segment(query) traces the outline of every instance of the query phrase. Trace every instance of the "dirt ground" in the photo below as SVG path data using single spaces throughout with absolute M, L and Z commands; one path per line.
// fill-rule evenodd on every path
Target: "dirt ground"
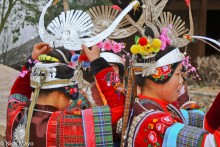
M 0 64 L 0 99 L 1 97 L 0 106 L 0 147 L 2 146 L 3 140 L 5 140 L 5 134 L 6 118 L 6 114 L 7 100 L 10 90 L 11 87 L 16 78 L 17 78 L 19 71 L 17 71 L 11 68 Z M 191 99 L 199 103 L 200 105 L 201 106 L 205 108 L 204 110 L 207 111 L 216 96 L 220 91 L 220 87 L 203 87 L 193 86 L 189 86 L 190 95 Z
M 192 85 L 188 86 L 189 88 L 189 93 L 192 100 L 197 102 L 202 108 L 204 108 L 205 113 L 208 109 L 209 109 L 211 105 L 214 100 L 214 99 L 220 91 L 220 86 L 209 86 L 205 87 L 195 86 L 190 86 Z

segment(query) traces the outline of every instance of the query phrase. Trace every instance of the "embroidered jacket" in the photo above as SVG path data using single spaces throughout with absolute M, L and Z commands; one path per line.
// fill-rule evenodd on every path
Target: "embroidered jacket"
M 204 113 L 199 110 L 186 110 L 180 109 L 174 104 L 169 104 L 162 100 L 141 95 L 136 101 L 134 105 L 134 110 L 132 123 L 130 127 L 129 135 L 128 136 L 127 143 L 129 147 L 133 146 L 138 147 L 144 146 L 151 147 L 175 147 L 190 146 L 194 147 L 199 146 L 220 146 L 220 133 L 217 131 L 212 131 L 208 125 L 206 121 L 204 121 Z
M 95 77 L 100 86 L 100 89 L 105 96 L 108 106 L 92 108 L 92 109 L 79 110 L 75 108 L 79 108 L 83 105 L 87 107 L 84 97 L 81 94 L 77 101 L 73 101 L 64 111 L 58 111 L 56 107 L 45 105 L 36 105 L 34 113 L 32 119 L 30 133 L 30 145 L 35 146 L 62 146 L 94 146 L 113 146 L 112 141 L 112 124 L 114 124 L 122 117 L 124 108 L 124 96 L 122 87 L 118 86 L 120 82 L 114 72 L 114 69 L 102 58 L 100 58 L 90 64 L 94 66 L 93 71 Z M 19 139 L 19 131 L 14 130 L 19 125 L 24 118 L 23 118 L 25 111 L 25 107 L 29 105 L 29 100 L 31 96 L 30 77 L 29 71 L 24 77 L 18 77 L 13 86 L 11 92 L 9 99 L 7 115 L 7 119 L 6 138 L 8 145 L 11 146 L 14 140 Z M 22 72 L 26 70 L 25 65 L 22 69 Z

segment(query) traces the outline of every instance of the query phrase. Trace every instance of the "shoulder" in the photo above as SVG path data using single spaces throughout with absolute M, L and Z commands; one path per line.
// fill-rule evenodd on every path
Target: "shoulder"
M 175 123 L 177 122 L 174 116 L 173 117 L 170 113 L 159 111 L 153 111 L 153 110 L 149 112 L 144 112 L 134 118 L 130 129 L 128 142 L 129 144 L 147 146 L 147 145 L 156 146 L 162 146 L 163 138 L 165 134 L 167 128 L 171 126 Z

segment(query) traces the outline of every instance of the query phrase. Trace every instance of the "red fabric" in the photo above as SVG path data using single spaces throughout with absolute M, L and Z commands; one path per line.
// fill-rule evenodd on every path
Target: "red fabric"
M 160 105 L 165 112 L 169 112 L 168 111 L 166 107 L 168 104 L 168 103 L 158 98 L 148 97 L 150 96 L 145 96 L 140 94 L 139 96 L 138 96 L 140 100 L 144 99 L 148 99 L 154 101 Z
M 124 92 L 123 87 L 123 86 L 120 82 L 119 76 L 115 73 L 113 68 L 111 67 L 110 67 L 103 70 L 96 74 L 96 80 L 100 86 L 100 88 L 105 97 L 110 108 L 112 119 L 112 124 L 115 124 L 123 115 L 124 108 L 125 96 L 123 93 Z
M 87 110 L 83 110 L 83 113 L 84 117 L 83 115 L 84 121 L 83 119 L 84 123 L 84 131 L 85 129 L 84 133 L 85 132 L 84 136 L 87 136 L 83 138 L 85 138 L 85 142 L 87 147 L 96 147 L 96 142 L 93 140 L 97 139 L 95 137 L 94 123 L 94 119 L 92 109 L 85 109 Z
M 220 132 L 217 130 L 216 130 L 213 135 L 214 135 L 216 143 L 219 147 L 220 144 Z
M 203 147 L 205 147 L 205 138 L 206 138 L 208 134 L 204 134 L 201 145 Z
M 205 116 L 204 121 L 204 129 L 211 133 L 214 133 L 216 131 L 214 130 L 213 129 L 213 128 L 209 126 L 208 122 L 207 121 Z
M 82 119 L 81 117 L 75 118 L 71 117 L 74 115 L 72 114 L 66 114 L 61 111 L 55 111 L 51 116 L 49 122 L 48 120 L 47 133 L 47 147 L 54 147 L 58 145 L 61 147 L 65 146 L 65 144 L 73 144 L 75 143 L 76 145 L 81 144 L 83 145 L 84 143 L 84 136 Z
M 157 147 L 162 146 L 163 141 L 163 137 L 165 133 L 167 128 L 173 125 L 176 121 L 172 116 L 166 113 L 162 112 L 154 114 L 152 114 L 146 118 L 145 119 L 138 130 L 138 132 L 136 138 L 134 138 L 135 142 L 135 147 L 151 146 L 151 147 L 155 146 Z
M 18 76 L 18 77 L 14 83 L 11 89 L 10 95 L 13 94 L 18 93 L 25 96 L 30 99 L 32 90 L 31 91 L 30 82 L 30 70 L 27 74 L 26 73 L 24 77 L 22 77 Z M 25 66 L 23 66 L 21 72 L 27 70 Z
M 16 121 L 17 117 L 20 113 L 23 107 L 24 108 L 26 104 L 27 103 L 12 103 L 14 104 L 10 104 L 10 108 L 8 108 L 7 113 L 7 119 L 6 134 L 6 141 L 10 144 L 12 141 L 12 137 L 13 133 L 12 135 L 13 131 L 11 131 L 15 128 L 12 128 L 16 125 L 17 125 L 19 124 L 15 124 L 15 119 Z
M 209 125 L 213 130 L 217 130 L 220 126 L 220 112 L 219 108 L 220 104 L 220 92 L 219 92 L 212 105 L 206 115 L 206 118 L 207 122 Z

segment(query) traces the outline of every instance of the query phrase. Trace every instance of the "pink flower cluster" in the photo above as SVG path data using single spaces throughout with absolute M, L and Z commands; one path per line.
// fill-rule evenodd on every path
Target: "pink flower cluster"
M 171 42 L 167 34 L 168 31 L 170 31 L 168 30 L 172 28 L 172 25 L 168 25 L 170 26 L 166 28 L 163 28 L 161 33 L 160 37 L 159 37 L 162 43 L 161 44 L 161 48 L 159 49 L 164 50 L 165 50 L 165 49 L 167 45 L 171 45 Z
M 105 39 L 105 41 L 98 43 L 97 46 L 103 50 L 101 51 L 111 51 L 111 49 L 114 53 L 118 53 L 122 51 L 122 49 L 126 48 L 125 47 L 125 44 L 123 43 L 118 43 L 109 39 Z
M 190 56 L 185 56 L 184 60 L 182 61 L 182 65 L 185 67 L 188 74 L 192 73 L 196 76 L 193 78 L 198 78 L 200 81 L 200 78 L 198 74 L 197 73 L 196 68 L 192 66 L 189 60 L 190 60 Z

